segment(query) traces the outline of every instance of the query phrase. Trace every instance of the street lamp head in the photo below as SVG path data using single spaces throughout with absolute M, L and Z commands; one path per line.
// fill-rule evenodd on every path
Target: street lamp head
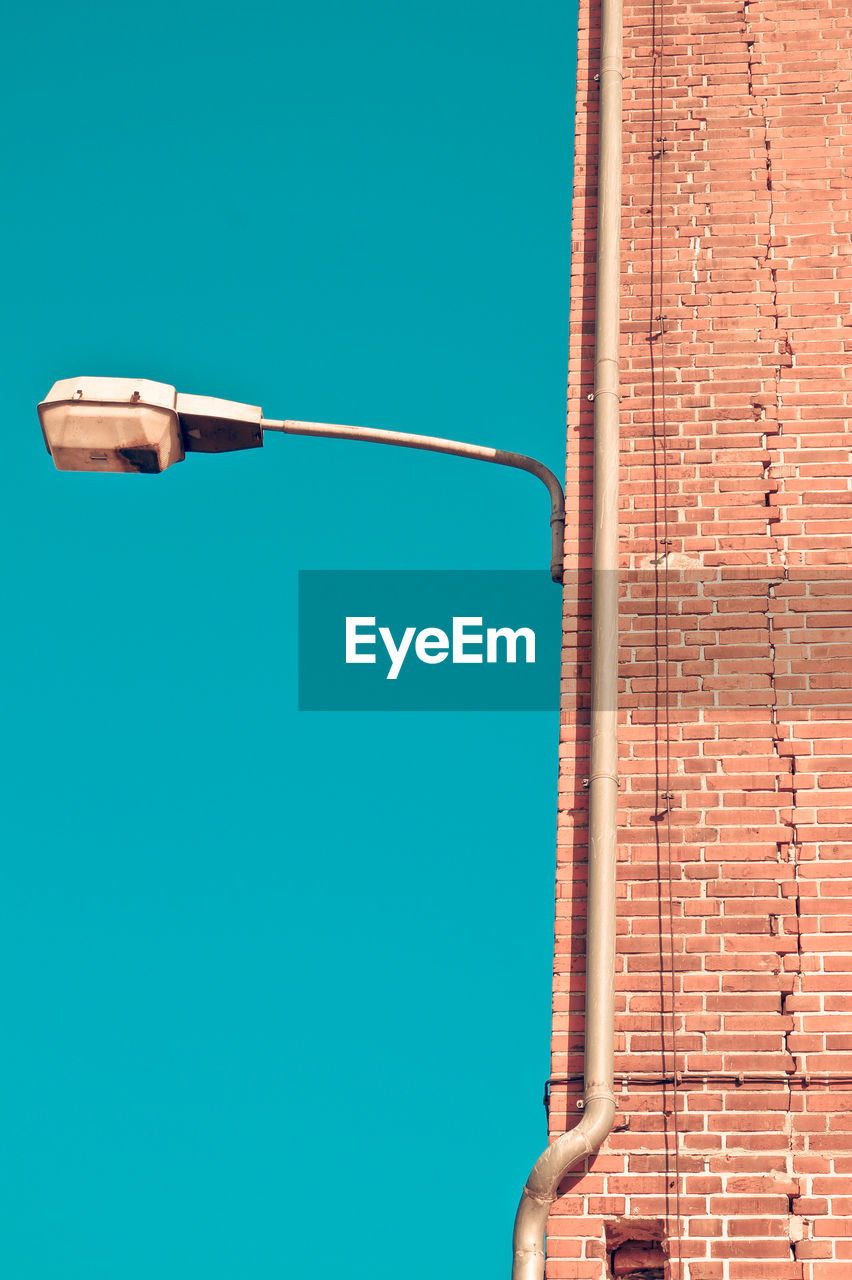
M 222 452 L 259 447 L 263 444 L 261 408 L 215 398 L 178 393 L 172 385 L 141 379 L 83 377 L 58 381 L 37 408 L 45 442 L 58 470 L 70 471 L 157 473 L 184 459 L 186 452 Z

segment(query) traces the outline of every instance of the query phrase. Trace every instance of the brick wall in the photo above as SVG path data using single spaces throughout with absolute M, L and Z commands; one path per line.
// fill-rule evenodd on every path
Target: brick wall
M 617 1128 L 591 1166 L 567 1177 L 548 1224 L 548 1276 L 595 1280 L 610 1276 L 680 1280 L 849 1280 L 852 1276 L 852 751 L 849 643 L 852 575 L 852 437 L 846 422 L 852 392 L 852 252 L 848 166 L 852 163 L 852 6 L 834 1 L 815 6 L 775 0 L 741 3 L 625 0 L 621 546 L 623 591 L 616 1056 Z M 575 1124 L 582 1072 L 589 661 L 588 589 L 597 127 L 598 10 L 581 0 L 569 378 L 566 624 L 556 909 L 551 1134 Z

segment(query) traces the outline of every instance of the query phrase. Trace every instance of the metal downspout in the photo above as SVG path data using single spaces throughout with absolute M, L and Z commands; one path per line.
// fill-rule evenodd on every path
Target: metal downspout
M 594 454 L 591 743 L 590 748 L 588 887 L 586 965 L 584 1104 L 581 1121 L 567 1133 L 559 1135 L 537 1160 L 522 1194 L 515 1221 L 512 1280 L 543 1280 L 545 1269 L 545 1237 L 548 1215 L 562 1179 L 581 1159 L 595 1153 L 612 1130 L 616 1108 L 613 1088 L 614 1052 L 615 888 L 618 750 L 617 729 L 618 583 L 618 497 L 621 179 L 622 157 L 622 0 L 601 0 L 601 41 L 594 407 Z

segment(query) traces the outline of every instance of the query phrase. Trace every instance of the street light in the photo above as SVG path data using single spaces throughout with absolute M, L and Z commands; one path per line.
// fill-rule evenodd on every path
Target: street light
M 57 381 L 37 408 L 45 442 L 58 470 L 69 471 L 160 473 L 192 452 L 216 453 L 263 447 L 265 431 L 371 442 L 443 453 L 525 470 L 541 479 L 550 494 L 552 539 L 551 576 L 555 582 L 563 581 L 564 499 L 560 481 L 545 465 L 526 455 L 442 438 L 378 429 L 290 420 L 264 419 L 261 407 L 179 392 L 171 385 L 143 379 L 82 377 Z

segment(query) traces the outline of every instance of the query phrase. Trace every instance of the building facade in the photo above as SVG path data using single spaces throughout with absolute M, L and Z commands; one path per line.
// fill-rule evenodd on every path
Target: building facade
M 549 1220 L 547 1275 L 554 1280 L 850 1280 L 852 1274 L 852 910 L 852 408 L 852 6 L 832 0 L 810 8 L 787 0 L 692 3 L 686 0 L 626 0 L 625 11 L 621 393 L 621 644 L 618 950 L 616 965 L 616 1128 L 596 1158 L 566 1177 Z M 566 587 L 550 1121 L 552 1136 L 574 1125 L 582 1097 L 589 664 L 589 596 L 597 144 L 598 8 L 580 0 L 567 467 Z

